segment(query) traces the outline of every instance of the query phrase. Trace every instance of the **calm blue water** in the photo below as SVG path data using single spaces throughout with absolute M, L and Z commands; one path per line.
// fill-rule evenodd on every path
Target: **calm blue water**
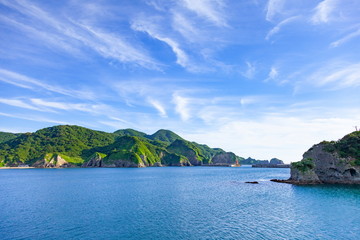
M 0 239 L 221 239 L 360 239 L 360 186 L 295 186 L 267 181 L 273 178 L 289 178 L 289 169 L 279 169 L 208 167 L 166 167 L 160 168 L 126 169 L 34 169 L 0 170 Z M 245 184 L 244 181 L 260 181 L 259 185 Z

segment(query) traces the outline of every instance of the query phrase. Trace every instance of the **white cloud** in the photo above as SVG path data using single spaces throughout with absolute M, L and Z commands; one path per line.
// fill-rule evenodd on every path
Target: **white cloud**
M 68 18 L 54 16 L 49 14 L 42 9 L 28 2 L 18 0 L 14 1 L 2 1 L 5 5 L 20 12 L 25 15 L 28 19 L 7 19 L 7 23 L 13 25 L 26 33 L 30 38 L 34 38 L 50 44 L 52 48 L 58 49 L 60 48 L 72 55 L 78 57 L 79 53 L 86 55 L 86 47 L 91 49 L 103 57 L 116 60 L 123 63 L 132 63 L 145 68 L 159 70 L 160 64 L 149 56 L 138 44 L 125 40 L 125 38 L 116 34 L 102 30 L 79 21 L 72 20 Z M 31 27 L 27 22 L 32 22 L 35 27 Z
M 173 95 L 173 102 L 175 105 L 175 110 L 180 116 L 183 121 L 186 121 L 190 119 L 191 118 L 189 106 L 190 100 L 189 98 L 183 97 L 176 93 L 174 94 Z
M 266 15 L 266 20 L 272 22 L 275 17 L 278 14 L 282 13 L 285 2 L 284 0 L 269 0 L 267 4 Z
M 163 42 L 170 46 L 172 50 L 175 54 L 177 59 L 176 63 L 185 68 L 192 71 L 196 69 L 189 63 L 189 58 L 187 55 L 180 47 L 178 43 L 173 39 L 169 37 L 165 36 L 167 34 L 162 33 L 159 26 L 155 23 L 158 19 L 154 18 L 153 21 L 149 21 L 149 19 L 148 18 L 144 19 L 139 18 L 134 21 L 133 22 L 131 26 L 133 30 L 144 32 L 146 33 L 153 38 Z
M 43 109 L 40 109 L 21 100 L 17 99 L 8 99 L 0 98 L 0 103 L 6 104 L 12 106 L 28 109 L 33 110 L 39 111 L 43 111 Z
M 163 117 L 167 117 L 167 114 L 165 109 L 163 105 L 158 101 L 154 99 L 150 98 L 148 100 L 151 105 L 158 111 L 160 116 Z
M 190 42 L 198 42 L 201 37 L 201 30 L 196 26 L 196 22 L 191 21 L 185 16 L 179 12 L 173 11 L 172 27 L 177 31 L 185 38 Z
M 186 8 L 195 13 L 200 17 L 201 17 L 214 24 L 217 26 L 223 27 L 227 27 L 226 15 L 224 14 L 222 10 L 225 6 L 225 2 L 221 0 L 182 0 L 182 2 Z
M 56 85 L 46 83 L 30 77 L 14 72 L 4 69 L 0 69 L 0 81 L 19 87 L 34 90 L 43 90 L 50 91 L 56 93 L 73 97 L 89 99 L 93 99 L 95 98 L 94 93 L 83 90 L 76 90 L 66 89 Z
M 356 63 L 352 64 L 345 63 L 339 64 L 329 64 L 313 74 L 309 78 L 309 83 L 318 87 L 326 87 L 329 89 L 336 90 L 344 88 L 355 87 L 360 87 L 360 63 Z
M 32 121 L 41 122 L 51 123 L 62 124 L 67 124 L 69 125 L 71 123 L 56 119 L 51 119 L 39 116 L 33 116 L 35 115 L 29 116 L 21 115 L 11 114 L 0 112 L 0 116 L 4 116 L 7 117 L 20 119 Z
M 275 80 L 278 76 L 279 75 L 278 70 L 276 67 L 272 66 L 268 74 L 268 75 L 267 79 L 263 80 L 266 82 L 271 80 Z
M 332 18 L 332 16 L 331 15 L 336 8 L 337 6 L 338 0 L 324 0 L 317 5 L 314 11 L 315 11 L 315 14 L 313 15 L 311 20 L 313 24 L 325 23 L 329 22 Z
M 269 31 L 265 38 L 267 40 L 271 39 L 269 38 L 271 37 L 277 33 L 281 30 L 281 28 L 290 23 L 294 21 L 299 17 L 297 16 L 292 16 L 294 17 L 290 17 L 284 20 L 279 23 Z
M 247 61 L 246 64 L 247 65 L 247 69 L 246 71 L 241 73 L 243 76 L 249 79 L 252 79 L 254 76 L 256 72 L 256 68 L 254 64 Z
M 207 144 L 213 147 L 220 147 L 227 151 L 233 151 L 238 155 L 244 157 L 250 156 L 259 159 L 269 159 L 277 157 L 289 163 L 301 160 L 303 153 L 308 150 L 311 146 L 324 140 L 336 140 L 353 130 L 353 126 L 360 121 L 360 114 L 358 110 L 357 116 L 346 118 L 316 118 L 308 119 L 300 117 L 295 117 L 283 116 L 275 117 L 270 115 L 261 119 L 253 120 L 235 120 L 227 122 L 217 129 L 201 129 L 199 133 L 180 133 L 187 139 Z
M 105 104 L 98 104 L 80 103 L 60 102 L 56 102 L 42 99 L 34 98 L 29 100 L 35 105 L 41 107 L 51 108 L 63 110 L 68 111 L 79 111 L 86 112 L 94 114 L 106 115 L 115 112 L 115 110 L 111 107 Z
M 356 30 L 356 31 L 351 33 L 340 39 L 331 43 L 330 46 L 333 47 L 337 47 L 351 40 L 352 39 L 357 37 L 360 36 L 360 29 Z

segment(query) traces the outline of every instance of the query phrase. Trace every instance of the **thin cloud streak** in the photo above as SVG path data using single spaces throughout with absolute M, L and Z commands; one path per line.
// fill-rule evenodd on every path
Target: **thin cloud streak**
M 282 28 L 286 25 L 294 21 L 299 18 L 298 16 L 295 16 L 288 18 L 284 20 L 279 23 L 273 28 L 269 31 L 265 38 L 267 40 L 269 40 L 271 37 L 279 32 L 280 32 L 281 28 Z
M 330 46 L 333 47 L 338 47 L 351 40 L 356 37 L 360 36 L 360 29 L 356 30 L 358 31 L 353 32 L 338 40 L 331 43 Z
M 312 16 L 311 21 L 312 23 L 317 24 L 324 23 L 328 23 L 332 18 L 332 16 L 331 15 L 336 8 L 336 6 L 338 2 L 338 0 L 324 0 L 317 5 L 315 9 L 314 8 L 315 14 Z
M 201 17 L 217 26 L 223 27 L 227 27 L 228 25 L 225 17 L 226 15 L 221 11 L 225 6 L 225 2 L 221 0 L 199 0 L 195 1 L 191 0 L 182 0 L 182 2 L 186 8 L 195 13 L 200 17 Z
M 282 12 L 283 6 L 284 8 L 285 1 L 283 0 L 269 0 L 267 4 L 266 13 L 266 17 L 265 17 L 267 21 L 272 22 L 276 15 Z
M 22 1 L 18 0 L 13 2 L 3 1 L 2 3 L 11 8 L 14 9 L 23 14 L 31 20 L 37 22 L 38 29 L 28 26 L 24 23 L 13 20 L 8 20 L 8 22 L 22 30 L 29 33 L 29 37 L 37 37 L 48 43 L 53 47 L 65 50 L 71 55 L 80 52 L 85 55 L 83 48 L 85 45 L 104 58 L 114 59 L 123 63 L 132 63 L 145 68 L 156 70 L 160 70 L 160 64 L 145 53 L 147 52 L 139 46 L 133 45 L 126 41 L 121 36 L 111 33 L 105 32 L 94 27 L 67 18 L 57 19 L 35 5 Z M 42 34 L 43 30 L 47 34 Z M 66 42 L 72 42 L 70 44 Z
M 4 116 L 7 117 L 20 119 L 32 121 L 39 122 L 43 122 L 59 124 L 64 124 L 71 125 L 71 123 L 59 120 L 56 120 L 42 117 L 32 116 L 32 117 L 21 115 L 11 114 L 0 112 L 0 116 Z
M 51 91 L 52 92 L 64 95 L 78 98 L 93 99 L 94 99 L 94 95 L 90 92 L 67 89 L 40 81 L 38 80 L 21 74 L 4 69 L 0 69 L 0 81 L 19 87 L 33 90 L 35 91 L 40 89 L 41 90 Z
M 165 118 L 166 116 L 167 118 L 167 114 L 165 109 L 163 105 L 158 101 L 154 99 L 151 98 L 148 100 L 151 105 L 158 111 L 160 116 Z

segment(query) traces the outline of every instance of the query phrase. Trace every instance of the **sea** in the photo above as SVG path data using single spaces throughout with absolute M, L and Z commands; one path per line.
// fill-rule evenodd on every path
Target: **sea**
M 336 185 L 300 186 L 268 181 L 272 179 L 287 179 L 290 175 L 289 169 L 254 168 L 243 166 L 238 168 L 224 167 L 168 167 L 126 168 L 18 169 L 0 170 L 0 239 L 137 239 L 278 239 L 332 239 L 360 239 L 360 186 Z M 245 181 L 258 181 L 260 184 L 250 184 Z

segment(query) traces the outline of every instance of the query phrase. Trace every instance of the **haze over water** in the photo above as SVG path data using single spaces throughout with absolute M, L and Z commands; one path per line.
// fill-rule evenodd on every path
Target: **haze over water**
M 162 168 L 118 169 L 46 169 L 0 170 L 0 239 L 221 239 L 360 239 L 360 218 L 358 214 L 360 207 L 360 186 L 298 186 L 269 182 L 273 178 L 285 179 L 289 177 L 289 169 L 257 169 L 246 167 L 237 168 L 215 167 L 166 167 Z M 245 181 L 259 181 L 259 184 L 246 184 Z

